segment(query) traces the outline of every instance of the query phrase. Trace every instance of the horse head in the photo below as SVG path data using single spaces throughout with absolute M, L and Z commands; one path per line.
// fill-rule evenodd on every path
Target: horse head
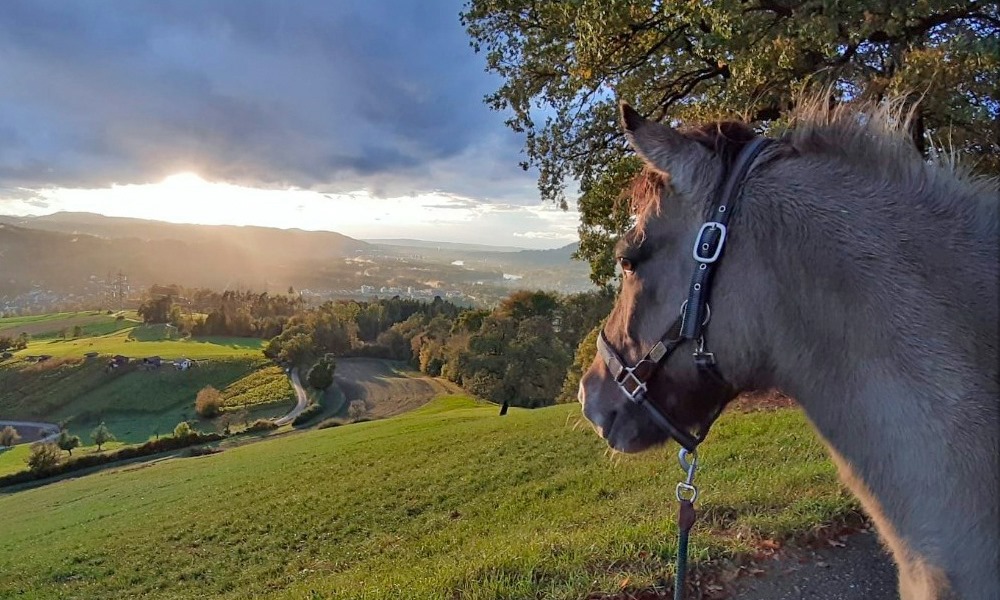
M 684 346 L 679 336 L 692 282 L 692 270 L 700 267 L 692 257 L 692 249 L 701 239 L 712 201 L 720 192 L 736 156 L 755 137 L 748 127 L 725 122 L 710 128 L 682 131 L 643 118 L 632 107 L 622 104 L 622 123 L 630 144 L 646 164 L 632 192 L 636 223 L 616 245 L 616 257 L 622 271 L 621 289 L 604 329 L 597 358 L 581 380 L 579 398 L 585 415 L 614 449 L 634 453 L 676 437 L 682 444 L 705 431 L 726 404 L 749 382 L 749 362 L 754 361 L 745 324 L 739 324 L 741 310 L 735 297 L 740 291 L 735 281 L 721 281 L 712 292 L 712 304 L 694 318 L 712 321 L 711 357 L 724 367 L 707 378 L 691 354 L 701 348 L 704 354 L 704 332 Z M 730 260 L 715 277 L 720 280 L 739 270 L 738 260 Z M 667 360 L 657 360 L 664 344 L 674 355 Z

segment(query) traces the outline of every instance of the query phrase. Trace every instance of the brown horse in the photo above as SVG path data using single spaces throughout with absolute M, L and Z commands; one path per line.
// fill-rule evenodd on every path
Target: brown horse
M 998 381 L 998 210 L 996 181 L 978 181 L 922 159 L 905 133 L 908 124 L 898 110 L 883 107 L 860 110 L 815 103 L 800 113 L 788 131 L 748 158 L 754 135 L 746 126 L 730 123 L 680 131 L 645 119 L 626 105 L 621 108 L 628 141 L 647 164 L 632 194 L 636 223 L 616 248 L 623 271 L 621 290 L 599 343 L 601 351 L 579 385 L 585 415 L 614 449 L 635 453 L 673 438 L 690 447 L 698 443 L 722 408 L 741 391 L 777 389 L 795 397 L 828 447 L 841 476 L 863 504 L 898 564 L 901 596 L 906 600 L 951 598 L 993 600 L 1000 598 L 1000 385 Z M 721 250 L 711 279 L 698 302 L 711 310 L 680 306 L 695 295 L 692 273 Z M 714 221 L 725 185 L 734 189 L 726 239 L 710 223 L 708 238 L 703 223 Z M 679 335 L 693 320 L 704 324 L 692 338 Z

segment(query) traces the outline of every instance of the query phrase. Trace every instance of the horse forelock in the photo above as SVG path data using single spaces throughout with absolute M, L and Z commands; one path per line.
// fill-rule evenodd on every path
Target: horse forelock
M 743 123 L 732 121 L 719 121 L 698 126 L 682 129 L 681 133 L 690 140 L 697 142 L 712 152 L 726 172 L 733 165 L 742 149 L 753 140 L 756 134 L 750 127 Z M 636 217 L 635 235 L 637 241 L 641 241 L 645 234 L 645 226 L 650 219 L 661 214 L 661 200 L 670 183 L 669 174 L 662 173 L 647 165 L 633 179 L 630 185 L 626 188 L 624 196 L 628 199 L 631 213 Z

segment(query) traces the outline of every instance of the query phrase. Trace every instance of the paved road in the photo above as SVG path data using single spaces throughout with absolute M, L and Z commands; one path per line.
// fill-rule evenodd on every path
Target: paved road
M 281 426 L 292 422 L 298 415 L 302 413 L 309 404 L 309 400 L 305 390 L 302 386 L 299 378 L 298 369 L 292 369 L 290 376 L 291 382 L 296 394 L 297 400 L 296 406 L 288 413 L 274 421 L 276 425 Z
M 797 557 L 786 556 L 762 565 L 767 573 L 757 578 L 739 581 L 736 592 L 729 596 L 734 600 L 898 600 L 896 568 L 891 558 L 883 549 L 874 532 L 859 532 L 843 538 L 844 547 L 827 547 L 816 550 L 807 550 Z

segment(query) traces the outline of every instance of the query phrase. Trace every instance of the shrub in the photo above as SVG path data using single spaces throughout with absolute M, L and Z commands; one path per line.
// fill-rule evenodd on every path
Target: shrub
M 189 457 L 194 457 L 215 454 L 222 452 L 222 449 L 206 446 L 192 446 L 184 452 L 184 456 Z
M 223 400 L 220 392 L 212 386 L 206 386 L 199 391 L 196 397 L 195 408 L 198 415 L 204 418 L 213 418 L 219 414 L 223 404 Z
M 303 425 L 316 418 L 323 411 L 323 407 L 317 403 L 312 403 L 301 413 L 293 420 L 292 425 L 295 426 Z
M 340 418 L 329 418 L 323 420 L 317 425 L 317 429 L 325 429 L 330 428 L 337 427 L 348 424 L 348 422 Z
M 36 442 L 30 446 L 30 453 L 26 461 L 30 471 L 34 473 L 41 473 L 46 471 L 58 464 L 61 454 L 60 448 L 55 443 L 44 443 Z
M 0 432 L 0 446 L 10 447 L 16 444 L 21 438 L 17 430 L 9 425 L 3 428 Z
M 266 419 L 258 419 L 248 426 L 247 426 L 245 431 L 251 433 L 271 431 L 279 427 L 273 421 Z
M 187 421 L 180 421 L 175 427 L 173 431 L 173 437 L 175 438 L 182 439 L 190 437 L 194 433 L 190 425 Z

